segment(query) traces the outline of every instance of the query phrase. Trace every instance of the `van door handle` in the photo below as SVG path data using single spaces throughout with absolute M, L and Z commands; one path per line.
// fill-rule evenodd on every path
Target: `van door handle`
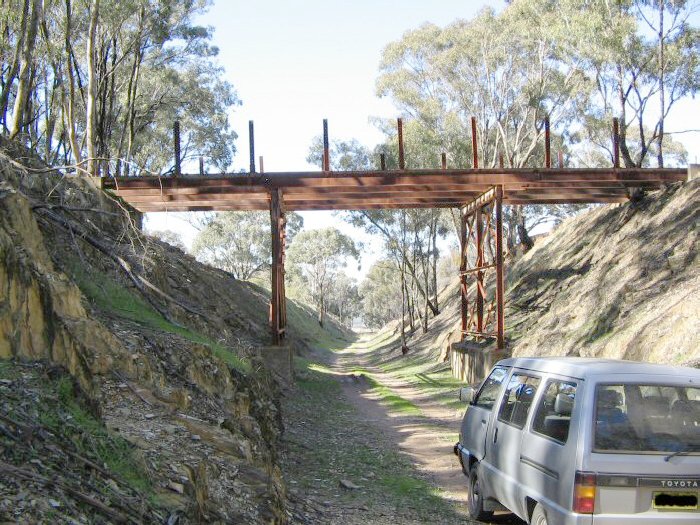
M 493 444 L 494 443 L 496 443 L 498 435 L 498 428 L 496 428 L 494 434 Z
M 487 422 L 487 420 L 486 419 L 482 419 L 481 422 L 482 424 L 486 424 Z

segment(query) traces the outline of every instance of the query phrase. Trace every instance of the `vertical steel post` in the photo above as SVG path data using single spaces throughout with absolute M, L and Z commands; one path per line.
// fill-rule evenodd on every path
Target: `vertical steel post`
M 564 166 L 564 160 L 563 153 L 560 149 L 558 152 L 558 158 L 559 168 L 563 168 Z
M 441 160 L 442 168 L 443 170 L 447 169 L 447 155 L 444 151 L 441 155 Z
M 203 156 L 199 156 L 199 172 L 200 176 L 203 176 L 204 174 L 204 160 Z
M 271 243 L 272 252 L 271 279 L 270 314 L 270 327 L 272 338 L 272 345 L 279 345 L 281 342 L 281 307 L 280 294 L 281 296 L 280 282 L 282 259 L 281 233 L 280 229 L 281 223 L 281 198 L 279 189 L 270 189 L 270 196 Z
M 477 133 L 477 126 L 476 117 L 471 117 L 472 138 L 473 160 L 473 168 L 477 169 L 479 166 L 478 156 Z
M 181 176 L 181 159 L 180 136 L 180 123 L 176 120 L 173 125 L 174 154 L 175 167 L 174 176 Z
M 279 338 L 280 342 L 285 339 L 286 333 L 287 316 L 286 303 L 285 278 L 286 246 L 286 217 L 284 209 L 284 200 L 282 190 L 279 190 L 279 204 L 280 208 L 279 223 L 279 237 L 280 255 L 278 277 L 278 282 L 279 326 Z
M 264 167 L 263 156 L 259 156 L 259 169 L 261 174 L 264 173 Z
M 328 123 L 327 119 L 323 119 L 323 152 L 322 167 L 323 171 L 330 171 L 330 163 L 329 144 L 328 127 Z
M 251 119 L 249 122 L 249 141 L 250 163 L 250 174 L 256 173 L 255 162 L 255 158 L 254 135 L 254 124 Z
M 545 128 L 545 166 L 547 169 L 551 168 L 551 145 L 550 126 L 550 122 L 549 117 L 546 117 L 544 122 Z
M 619 130 L 619 122 L 618 118 L 613 118 L 612 130 L 613 136 L 613 160 L 614 168 L 620 168 L 620 153 Z
M 398 144 L 399 166 L 400 171 L 405 169 L 404 147 L 403 138 L 403 130 L 402 119 L 398 117 L 397 121 L 398 137 Z
M 386 171 L 386 157 L 384 153 L 381 153 L 380 156 L 380 167 L 381 171 Z
M 496 212 L 496 290 L 497 312 L 497 347 L 500 351 L 505 348 L 505 333 L 504 310 L 504 273 L 503 250 L 503 216 L 502 211 L 503 189 L 501 184 L 496 187 L 496 202 L 495 200 Z
M 481 206 L 477 206 L 475 214 L 476 224 L 477 256 L 476 267 L 481 268 L 484 264 L 484 240 L 483 215 Z M 476 300 L 477 322 L 477 332 L 484 332 L 483 318 L 484 296 L 482 292 L 484 283 L 484 273 L 480 268 L 477 272 Z
M 460 255 L 460 284 L 461 306 L 461 324 L 462 336 L 461 340 L 464 340 L 465 333 L 468 329 L 468 296 L 467 277 L 465 273 L 468 263 L 467 259 L 468 251 L 467 226 L 467 217 L 461 209 L 460 211 L 461 222 L 460 237 L 461 250 Z

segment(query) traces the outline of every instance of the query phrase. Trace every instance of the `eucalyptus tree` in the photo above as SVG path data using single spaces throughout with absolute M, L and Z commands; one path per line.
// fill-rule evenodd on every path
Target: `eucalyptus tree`
M 203 154 L 217 170 L 230 165 L 235 137 L 228 124 L 228 110 L 239 102 L 233 87 L 222 79 L 222 69 L 214 62 L 218 51 L 211 43 L 211 30 L 194 24 L 194 19 L 211 4 L 211 0 L 3 0 L 0 18 L 0 88 L 0 123 L 7 134 L 19 137 L 51 162 L 61 159 L 67 163 L 72 162 L 91 174 L 118 167 L 108 159 L 122 159 L 128 173 L 132 165 L 155 172 L 168 171 L 172 166 L 172 124 L 178 118 L 182 123 L 185 160 Z
M 329 294 L 328 311 L 337 317 L 341 324 L 351 328 L 354 320 L 361 310 L 361 305 L 357 281 L 342 271 L 339 271 L 331 282 L 331 291 Z
M 515 2 L 499 14 L 490 9 L 482 10 L 473 20 L 459 20 L 443 28 L 428 23 L 405 34 L 402 39 L 387 46 L 383 54 L 377 88 L 380 96 L 390 96 L 404 112 L 419 123 L 413 129 L 430 144 L 440 144 L 454 165 L 465 165 L 472 156 L 470 141 L 472 116 L 476 118 L 478 132 L 477 143 L 480 167 L 498 167 L 501 163 L 516 168 L 540 164 L 545 118 L 549 119 L 563 131 L 576 117 L 577 102 L 585 96 L 587 86 L 577 59 L 567 54 L 555 31 L 559 15 L 555 3 L 525 0 Z M 514 207 L 508 215 L 511 232 L 519 231 L 521 241 L 528 242 L 528 212 L 521 207 Z
M 208 217 L 195 238 L 192 247 L 192 252 L 198 260 L 231 273 L 236 279 L 247 280 L 263 269 L 269 268 L 271 259 L 271 235 L 269 213 L 254 211 L 238 211 L 234 212 L 220 212 Z M 290 244 L 303 225 L 303 218 L 294 212 L 286 214 L 287 224 L 286 228 L 287 240 Z
M 561 3 L 576 21 L 576 31 L 569 32 L 568 37 L 574 39 L 571 52 L 583 60 L 587 71 L 594 80 L 595 94 L 582 109 L 591 120 L 608 121 L 614 116 L 620 119 L 620 147 L 622 160 L 627 167 L 650 165 L 650 157 L 654 157 L 658 166 L 663 166 L 666 151 L 672 154 L 677 163 L 685 160 L 677 144 L 671 143 L 664 124 L 673 107 L 681 98 L 695 95 L 700 87 L 700 32 L 690 24 L 690 15 L 698 10 L 700 3 L 686 0 L 589 0 L 584 15 L 577 13 L 578 2 L 568 0 Z M 589 121 L 589 128 L 594 134 L 598 129 Z
M 437 293 L 437 263 L 439 256 L 437 248 L 437 238 L 446 235 L 445 214 L 442 210 L 361 210 L 340 213 L 343 219 L 373 235 L 380 235 L 384 242 L 385 255 L 396 264 L 396 283 L 398 294 L 403 297 L 410 325 L 413 330 L 416 318 L 420 318 L 423 330 L 427 331 L 429 311 L 433 316 L 439 313 Z M 391 147 L 396 138 L 388 135 L 387 141 L 372 152 L 356 140 L 331 142 L 329 146 L 331 167 L 338 171 L 376 169 L 380 153 L 385 153 L 389 170 L 396 167 L 396 157 L 390 152 L 396 149 Z M 306 162 L 320 165 L 323 151 L 322 140 L 318 137 L 312 142 Z M 430 149 L 418 141 L 411 144 L 413 152 L 425 153 L 426 163 Z M 410 166 L 421 166 L 422 156 L 415 154 L 410 157 Z M 407 133 L 405 137 L 416 138 L 417 134 Z M 438 157 L 432 163 L 440 162 Z M 407 129 L 414 124 L 409 122 Z
M 382 327 L 393 320 L 400 319 L 402 314 L 401 294 L 397 293 L 396 286 L 398 270 L 394 261 L 387 259 L 380 259 L 371 266 L 363 280 L 360 284 L 359 291 L 362 303 L 361 316 L 364 324 L 370 328 L 377 329 Z
M 303 284 L 317 311 L 319 324 L 323 325 L 325 316 L 332 301 L 333 283 L 341 270 L 347 266 L 349 259 L 359 260 L 359 253 L 357 247 L 352 239 L 335 228 L 329 227 L 320 229 L 301 231 L 292 242 L 288 252 L 287 264 L 291 275 Z

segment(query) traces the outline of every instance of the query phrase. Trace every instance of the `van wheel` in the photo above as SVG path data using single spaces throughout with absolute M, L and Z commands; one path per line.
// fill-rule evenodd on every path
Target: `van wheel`
M 548 525 L 548 520 L 546 514 L 542 505 L 538 503 L 535 508 L 532 515 L 530 522 L 531 525 Z
M 478 464 L 476 463 L 470 467 L 469 471 L 468 510 L 471 517 L 478 520 L 485 520 L 490 518 L 493 514 L 493 512 L 484 510 L 483 505 L 484 502 L 477 470 Z

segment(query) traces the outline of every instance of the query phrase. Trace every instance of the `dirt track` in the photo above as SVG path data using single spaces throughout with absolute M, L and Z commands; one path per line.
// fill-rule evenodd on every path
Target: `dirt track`
M 286 404 L 288 439 L 292 445 L 287 454 L 286 469 L 292 487 L 305 488 L 292 493 L 312 504 L 304 508 L 301 504 L 294 509 L 292 523 L 318 523 L 369 524 L 472 523 L 466 512 L 466 479 L 453 452 L 463 411 L 449 406 L 439 399 L 372 365 L 373 355 L 369 348 L 358 342 L 341 351 L 324 355 L 327 359 L 324 375 L 336 388 L 333 406 L 318 406 L 318 399 L 309 398 L 307 405 L 296 392 L 297 399 L 290 398 Z M 405 498 L 386 490 L 381 478 L 390 467 L 392 476 L 418 480 L 423 484 Z M 360 463 L 359 453 L 340 458 L 331 451 L 342 426 L 341 446 L 345 449 L 360 451 L 369 446 L 372 456 L 385 458 L 396 455 L 390 466 L 378 464 L 370 457 L 367 463 Z M 376 388 L 377 382 L 415 406 L 412 411 L 397 410 L 386 403 Z M 507 515 L 494 517 L 494 523 L 514 525 L 523 523 Z M 338 490 L 338 481 L 345 478 L 358 486 L 356 490 Z M 420 501 L 424 493 L 433 499 Z M 304 447 L 294 447 L 296 442 L 304 442 Z

